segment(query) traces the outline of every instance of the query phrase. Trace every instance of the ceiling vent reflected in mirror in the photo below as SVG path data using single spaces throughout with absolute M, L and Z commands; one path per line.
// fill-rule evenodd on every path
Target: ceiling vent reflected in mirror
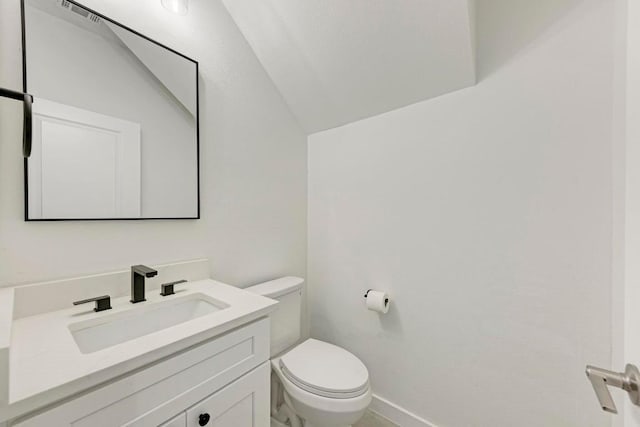
M 83 17 L 94 23 L 100 23 L 100 18 L 96 15 L 81 7 L 66 0 L 60 0 L 59 4 L 62 7 Z

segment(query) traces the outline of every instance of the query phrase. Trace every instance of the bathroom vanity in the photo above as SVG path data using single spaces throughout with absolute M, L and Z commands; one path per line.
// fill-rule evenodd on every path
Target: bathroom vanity
M 0 425 L 27 427 L 44 426 L 195 426 L 216 425 L 265 427 L 269 425 L 269 316 L 277 302 L 210 279 L 181 282 L 173 295 L 161 296 L 155 283 L 150 284 L 145 303 L 131 304 L 126 294 L 112 299 L 112 309 L 96 312 L 88 305 L 67 308 L 22 316 L 28 309 L 25 299 L 34 289 L 11 288 L 0 290 L 0 370 L 1 388 Z M 78 283 L 52 283 L 48 291 L 54 296 L 55 286 L 72 294 L 80 289 Z M 94 281 L 109 282 L 105 277 L 92 277 Z

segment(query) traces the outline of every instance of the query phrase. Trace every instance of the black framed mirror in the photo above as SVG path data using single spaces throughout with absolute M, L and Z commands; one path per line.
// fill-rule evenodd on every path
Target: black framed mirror
M 199 127 L 198 62 L 72 0 L 22 0 L 24 92 L 33 95 L 31 148 L 29 157 L 25 157 L 25 221 L 125 219 L 196 219 L 200 217 L 199 186 Z

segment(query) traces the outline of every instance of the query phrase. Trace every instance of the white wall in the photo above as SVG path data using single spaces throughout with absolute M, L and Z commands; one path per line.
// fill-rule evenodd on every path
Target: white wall
M 120 221 L 23 223 L 23 199 L 21 141 L 21 104 L 0 98 L 0 286 L 118 269 L 138 263 L 160 263 L 192 258 L 209 257 L 214 278 L 241 286 L 286 274 L 305 275 L 306 239 L 306 151 L 304 135 L 220 1 L 192 1 L 188 16 L 182 17 L 165 11 L 158 0 L 85 0 L 85 4 L 199 61 L 201 66 L 201 175 L 202 219 L 179 221 Z M 19 0 L 2 0 L 0 4 L 0 86 L 19 89 L 21 81 Z
M 640 266 L 637 261 L 640 254 L 640 170 L 638 166 L 640 162 L 640 110 L 640 28 L 637 24 L 640 19 L 640 3 L 635 0 L 616 0 L 617 17 L 616 60 L 617 69 L 615 82 L 616 94 L 614 116 L 614 223 L 612 319 L 613 333 L 612 366 L 617 370 L 622 370 L 626 363 L 632 363 L 640 367 L 640 314 L 637 309 L 640 299 L 640 289 L 638 285 L 640 278 Z M 615 401 L 621 416 L 614 418 L 613 426 L 640 427 L 640 410 L 629 401 L 620 397 Z
M 611 416 L 601 411 L 583 369 L 586 363 L 610 366 L 611 318 L 613 39 L 613 2 L 605 0 L 478 0 L 477 40 L 480 81 L 477 86 L 309 137 L 309 276 L 312 336 L 344 346 L 363 359 L 370 371 L 374 393 L 442 427 L 477 426 L 585 427 L 610 425 Z M 370 287 L 388 290 L 393 298 L 391 312 L 381 317 L 364 309 L 363 293 Z

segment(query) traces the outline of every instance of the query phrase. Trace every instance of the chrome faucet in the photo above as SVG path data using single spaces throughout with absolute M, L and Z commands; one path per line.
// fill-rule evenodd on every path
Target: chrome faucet
M 157 275 L 157 271 L 149 267 L 142 265 L 135 265 L 131 267 L 131 303 L 136 303 L 145 301 L 145 278 L 149 278 L 153 277 Z

